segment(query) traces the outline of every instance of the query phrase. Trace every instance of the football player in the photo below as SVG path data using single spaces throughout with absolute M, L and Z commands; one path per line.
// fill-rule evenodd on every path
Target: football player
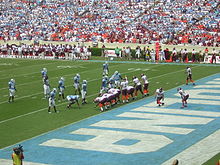
M 182 107 L 181 108 L 187 107 L 187 99 L 189 98 L 189 94 L 186 93 L 182 88 L 178 88 L 177 91 L 180 95 L 182 100 Z
M 121 74 L 117 71 L 116 70 L 113 76 L 113 78 L 115 82 L 115 85 L 118 89 L 120 87 L 120 83 L 122 79 Z
M 16 80 L 12 79 L 8 82 L 9 92 L 9 98 L 8 102 L 11 103 L 9 102 L 14 102 L 15 92 L 16 92 L 15 81 Z
M 68 103 L 67 108 L 70 108 L 72 104 L 77 103 L 78 107 L 79 108 L 80 108 L 79 101 L 80 98 L 79 95 L 69 95 L 65 98 L 68 100 L 69 104 Z
M 41 72 L 41 75 L 43 80 L 44 82 L 44 80 L 47 75 L 47 69 L 45 68 L 43 68 Z
M 85 80 L 83 80 L 81 93 L 82 95 L 82 104 L 86 104 L 87 102 L 86 101 L 87 87 L 87 81 Z
M 65 87 L 64 83 L 64 79 L 62 76 L 58 82 L 58 84 L 59 96 L 58 100 L 61 101 L 61 96 L 63 100 L 64 98 L 65 100 L 64 93 Z
M 164 92 L 162 88 L 158 88 L 160 89 L 157 89 L 155 93 L 156 101 L 157 105 L 159 106 L 164 105 L 164 102 L 161 101 L 164 101 Z
M 141 74 L 141 78 L 143 82 L 143 87 L 144 91 L 143 89 L 144 96 L 149 96 L 149 92 L 148 89 L 149 83 L 146 75 L 145 74 Z
M 52 108 L 53 106 L 55 113 L 59 111 L 56 110 L 55 100 L 56 92 L 57 92 L 56 88 L 52 88 L 54 89 L 50 92 L 49 101 L 48 113 L 51 113 L 50 108 L 51 110 L 51 106 Z
M 46 78 L 45 76 L 43 83 L 44 93 L 45 98 L 48 98 L 50 93 L 50 86 L 48 77 L 46 74 Z
M 128 102 L 128 98 L 127 91 L 128 82 L 126 78 L 125 77 L 121 83 L 122 99 L 122 101 L 123 103 Z
M 187 77 L 186 80 L 186 85 L 188 85 L 188 81 L 191 80 L 189 81 L 193 83 L 194 86 L 195 84 L 195 83 L 192 79 L 192 72 L 190 67 L 187 67 L 186 70 Z
M 137 97 L 138 91 L 140 91 L 143 97 L 143 95 L 142 86 L 140 81 L 139 80 L 136 76 L 133 76 L 133 79 L 135 91 L 135 97 Z
M 79 96 L 81 94 L 80 85 L 80 75 L 78 74 L 76 74 L 73 79 L 74 83 L 75 92 L 75 96 L 78 90 Z
M 134 94 L 133 96 L 135 89 L 133 86 L 127 86 L 127 93 L 128 101 L 131 97 L 134 101 Z
M 103 65 L 103 76 L 108 76 L 109 71 L 108 62 L 105 62 Z
M 100 90 L 100 94 L 98 95 L 102 95 L 102 94 L 107 92 L 108 86 L 108 76 L 104 76 L 102 79 L 101 89 Z

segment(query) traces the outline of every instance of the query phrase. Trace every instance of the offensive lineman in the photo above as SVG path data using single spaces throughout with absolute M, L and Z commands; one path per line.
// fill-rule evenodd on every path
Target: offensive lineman
M 177 91 L 180 95 L 182 100 L 182 107 L 181 108 L 187 107 L 187 99 L 189 98 L 189 94 L 186 93 L 182 88 L 178 88 Z
M 190 67 L 187 67 L 186 70 L 187 77 L 186 80 L 186 85 L 188 85 L 188 81 L 191 80 L 189 81 L 193 83 L 194 86 L 195 84 L 195 83 L 192 79 L 192 72 Z
M 135 89 L 135 97 L 137 97 L 138 90 L 139 91 L 140 91 L 143 97 L 143 93 L 141 83 L 137 77 L 133 76 L 133 80 Z
M 74 76 L 73 80 L 74 82 L 75 94 L 75 96 L 78 90 L 79 96 L 81 94 L 80 87 L 80 75 L 78 73 Z
M 143 82 L 143 87 L 144 91 L 143 89 L 144 96 L 149 96 L 149 92 L 148 89 L 149 83 L 146 75 L 145 74 L 141 74 L 141 78 Z
M 156 96 L 155 95 L 156 101 L 156 102 L 158 105 L 159 106 L 164 105 L 164 102 L 161 102 L 161 100 L 164 101 L 164 92 L 162 88 L 160 88 L 156 90 L 155 94 Z
M 63 100 L 64 98 L 65 100 L 64 93 L 65 86 L 64 83 L 64 79 L 62 76 L 58 82 L 58 84 L 59 96 L 58 100 L 61 101 L 61 96 Z
M 9 102 L 14 102 L 14 98 L 16 90 L 15 83 L 15 81 L 16 80 L 12 79 L 8 82 L 9 92 L 9 98 L 8 102 L 11 103 Z
M 82 95 L 82 104 L 86 104 L 88 102 L 86 102 L 87 88 L 87 81 L 85 80 L 83 80 L 81 93 Z
M 56 110 L 55 100 L 56 92 L 57 92 L 56 88 L 52 88 L 54 89 L 50 92 L 49 101 L 48 113 L 51 113 L 50 108 L 51 110 L 51 106 L 52 108 L 53 106 L 55 113 L 59 111 Z
M 122 99 L 122 101 L 123 103 L 128 102 L 128 98 L 127 91 L 128 82 L 127 78 L 124 78 L 122 82 L 121 83 Z

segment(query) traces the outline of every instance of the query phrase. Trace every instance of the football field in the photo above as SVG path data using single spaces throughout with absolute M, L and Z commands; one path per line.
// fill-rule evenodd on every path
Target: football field
M 153 64 L 141 62 L 109 62 L 110 76 L 117 70 L 122 74 L 122 77 L 127 76 L 130 82 L 133 75 L 139 78 L 141 73 L 145 73 L 149 79 L 150 85 L 149 84 L 150 95 L 153 95 L 157 88 L 163 87 L 165 91 L 169 91 L 166 96 L 170 99 L 166 100 L 167 105 L 164 110 L 158 109 L 154 102 L 154 98 L 150 96 L 143 99 L 139 94 L 138 99 L 126 105 L 122 104 L 117 105 L 106 113 L 100 113 L 98 106 L 96 109 L 93 100 L 98 94 L 100 89 L 102 77 L 102 65 L 105 61 L 86 61 L 42 60 L 20 59 L 0 59 L 0 149 L 18 143 L 23 144 L 28 150 L 27 161 L 34 162 L 34 151 L 39 156 L 43 156 L 44 152 L 55 152 L 55 157 L 40 158 L 36 163 L 65 165 L 70 164 L 85 164 L 81 155 L 87 155 L 91 162 L 87 162 L 87 164 L 117 164 L 117 160 L 121 160 L 121 164 L 135 164 L 135 159 L 145 160 L 155 164 L 166 163 L 171 158 L 219 129 L 216 125 L 219 121 L 213 119 L 218 119 L 220 115 L 217 111 L 219 108 L 219 93 L 214 91 L 219 91 L 220 87 L 218 83 L 219 79 L 220 65 L 190 64 Z M 43 68 L 47 68 L 51 88 L 57 88 L 60 77 L 65 77 L 65 95 L 74 94 L 73 81 L 73 76 L 79 73 L 81 77 L 81 83 L 85 79 L 88 83 L 87 104 L 81 105 L 80 109 L 74 104 L 70 110 L 66 109 L 67 104 L 66 99 L 60 102 L 56 101 L 57 108 L 61 113 L 56 113 L 48 114 L 47 110 L 48 106 L 48 100 L 44 99 L 42 78 L 40 72 Z M 176 96 L 176 88 L 183 85 L 195 99 L 190 100 L 192 107 L 184 112 L 177 111 L 181 105 L 179 96 Z M 8 82 L 11 78 L 15 79 L 17 91 L 14 103 L 8 103 Z M 190 84 L 187 86 L 184 85 L 186 76 L 185 72 L 186 66 L 191 66 L 194 80 L 199 80 L 195 87 Z M 149 120 L 157 119 L 153 124 L 164 125 L 162 128 L 152 126 L 147 128 L 143 127 L 142 119 L 146 121 L 148 113 L 153 114 Z M 171 118 L 164 117 L 162 121 L 158 120 L 158 114 L 163 113 L 175 113 L 175 118 L 170 114 Z M 10 147 L 1 150 L 2 158 L 7 159 Z M 79 141 L 85 142 L 90 139 L 99 135 L 104 135 L 98 139 L 94 138 L 93 145 L 88 143 L 82 144 Z M 54 158 L 60 154 L 65 157 L 64 161 L 59 163 Z M 182 142 L 182 140 L 194 139 L 187 144 L 178 147 Z M 206 97 L 197 95 L 194 89 L 201 90 Z M 117 135 L 122 138 L 110 140 L 110 137 L 114 137 L 116 131 Z M 160 161 L 154 162 L 157 156 L 165 158 Z M 116 114 L 120 120 L 116 122 L 112 121 Z M 118 148 L 113 145 L 107 146 L 109 142 L 123 147 Z M 68 160 L 72 153 L 77 158 L 74 163 L 74 158 Z M 206 81 L 211 81 L 211 86 L 205 86 Z M 167 152 L 173 148 L 177 152 Z M 148 135 L 140 136 L 143 132 L 148 133 Z M 126 122 L 129 118 L 137 120 Z M 125 132 L 126 128 L 132 130 L 131 132 Z M 122 139 L 127 134 L 131 139 L 126 138 Z M 90 128 L 92 123 L 93 128 L 100 128 L 95 130 Z M 103 136 L 110 141 L 103 141 Z M 153 153 L 146 156 L 142 153 L 149 153 Z M 184 153 L 177 158 L 185 157 Z M 214 128 L 209 131 L 206 131 L 209 127 Z M 144 139 L 149 140 L 139 144 Z M 202 89 L 207 89 L 212 92 L 208 92 Z M 107 153 L 111 153 L 111 156 L 106 156 Z M 36 137 L 33 142 L 31 137 Z M 106 158 L 105 162 L 100 158 Z M 137 148 L 131 147 L 136 144 Z M 108 120 L 108 122 L 101 120 L 103 119 Z M 59 149 L 63 147 L 65 151 Z M 129 159 L 127 155 L 132 155 Z M 213 122 L 209 125 L 205 125 L 211 122 Z M 172 126 L 166 126 L 172 123 Z M 59 140 L 62 136 L 63 140 Z M 101 142 L 99 146 L 97 142 Z M 166 152 L 168 156 L 164 156 Z M 137 112 L 130 112 L 132 110 Z M 128 112 L 124 114 L 121 112 Z M 200 138 L 198 136 L 202 134 Z

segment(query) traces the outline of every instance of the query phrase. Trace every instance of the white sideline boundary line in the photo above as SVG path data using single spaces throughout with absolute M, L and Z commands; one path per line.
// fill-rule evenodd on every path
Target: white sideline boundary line
M 104 113 L 108 113 L 110 111 L 105 111 L 99 114 L 95 114 L 86 118 L 85 118 L 81 120 L 79 120 L 75 122 L 65 125 L 62 126 L 55 129 L 51 130 L 47 132 L 45 132 L 36 136 L 34 136 L 30 138 L 25 139 L 21 141 L 5 147 L 1 148 L 0 150 L 2 150 L 6 148 L 8 148 L 15 145 L 16 144 L 18 144 L 28 140 L 33 139 L 37 137 L 39 137 L 48 133 L 55 131 L 59 129 L 61 129 L 68 126 L 74 124 L 72 123 L 77 123 L 92 117 L 95 116 L 96 116 L 100 115 Z M 202 78 L 200 79 L 199 80 L 205 79 L 205 78 L 219 74 L 220 73 L 216 73 Z M 127 104 L 121 106 L 126 106 L 130 104 L 132 104 L 135 102 L 130 102 Z M 169 90 L 175 89 L 173 88 L 177 88 L 175 87 L 170 89 Z M 115 109 L 111 109 L 113 110 L 117 109 L 116 107 Z M 139 100 L 145 99 L 143 98 Z M 154 96 L 149 96 L 152 97 Z M 64 104 L 63 102 L 62 104 Z M 196 165 L 198 165 L 197 163 Z

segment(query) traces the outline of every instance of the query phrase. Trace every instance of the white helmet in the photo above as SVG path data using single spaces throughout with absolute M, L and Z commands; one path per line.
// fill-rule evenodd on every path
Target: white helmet
M 53 88 L 53 91 L 56 92 L 58 90 L 55 88 Z
M 47 71 L 47 69 L 45 68 L 43 68 L 43 71 Z
M 87 81 L 85 80 L 82 81 L 84 82 L 82 83 L 87 84 Z
M 65 80 L 64 77 L 61 77 L 60 80 L 64 81 Z
M 76 95 L 77 100 L 81 99 L 80 98 L 80 96 L 78 95 Z
M 106 64 L 108 64 L 107 60 L 105 63 Z
M 15 80 L 13 79 L 9 80 L 14 83 L 15 83 Z
M 118 71 L 115 71 L 115 74 L 118 74 Z
M 77 73 L 76 76 L 79 77 L 81 76 Z

